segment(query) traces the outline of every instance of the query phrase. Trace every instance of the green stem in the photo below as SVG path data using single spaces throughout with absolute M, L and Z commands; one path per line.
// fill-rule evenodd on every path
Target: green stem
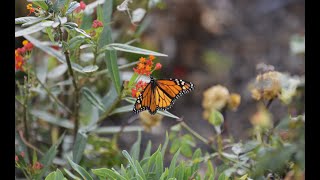
M 69 113 L 72 114 L 72 111 L 66 106 L 58 99 L 54 96 L 46 86 L 39 80 L 37 76 L 36 77 L 35 75 L 36 79 L 42 87 L 47 93 L 49 96 L 50 97 L 61 107 Z
M 193 135 L 201 141 L 205 143 L 205 144 L 209 144 L 209 141 L 196 132 L 188 126 L 185 122 L 181 122 L 180 124 Z
M 117 98 L 110 107 L 110 108 L 105 111 L 102 116 L 99 117 L 98 123 L 101 123 L 107 116 L 108 118 L 108 116 L 116 106 L 121 100 L 121 96 L 118 96 Z
M 74 111 L 73 113 L 75 121 L 74 132 L 74 141 L 76 140 L 76 136 L 78 131 L 79 125 L 79 117 L 80 101 L 79 103 L 80 97 L 80 92 L 77 83 L 76 78 L 73 72 L 72 66 L 71 65 L 70 54 L 68 50 L 66 48 L 64 51 L 65 58 L 67 63 L 69 75 L 70 75 L 72 79 L 72 83 L 74 88 L 75 93 L 74 94 Z M 59 30 L 60 38 L 60 42 L 63 42 L 63 36 L 62 31 L 60 26 L 58 29 Z

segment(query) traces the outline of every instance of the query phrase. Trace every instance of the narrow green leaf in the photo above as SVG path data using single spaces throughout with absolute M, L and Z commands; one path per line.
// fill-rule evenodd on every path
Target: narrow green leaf
M 45 45 L 43 45 L 41 41 L 39 41 L 31 36 L 27 35 L 24 35 L 25 38 L 30 41 L 33 45 L 37 47 L 48 54 L 55 57 L 59 61 L 66 64 L 66 60 L 64 56 L 58 51 Z M 82 69 L 84 69 L 79 65 L 71 62 L 72 69 L 73 69 L 78 72 L 83 73 Z
M 109 169 L 105 168 L 102 168 L 98 169 L 92 169 L 92 172 L 100 178 L 103 179 L 111 178 L 112 179 L 123 180 L 127 180 L 126 178 L 122 176 L 118 173 Z
M 45 179 L 46 180 L 65 180 L 66 179 L 63 175 L 61 171 L 58 169 L 57 170 L 50 173 Z
M 76 36 L 74 37 L 70 40 L 68 44 L 69 44 L 69 49 L 72 50 L 78 49 L 83 42 L 85 42 L 86 37 L 82 36 Z
M 163 171 L 163 161 L 162 154 L 159 152 L 156 157 L 155 160 L 155 170 L 154 170 L 156 173 L 156 179 L 160 179 L 161 176 Z
M 174 176 L 174 171 L 176 167 L 176 165 L 177 159 L 180 153 L 180 148 L 175 154 L 172 159 L 171 162 L 170 166 L 169 167 L 169 173 L 167 178 L 175 177 Z
M 229 180 L 229 177 L 224 174 L 226 173 L 223 173 L 219 175 L 218 180 Z
M 168 55 L 160 53 L 144 49 L 132 46 L 127 44 L 114 43 L 104 46 L 101 50 L 101 51 L 112 50 L 112 49 L 120 51 L 129 52 L 139 54 L 149 55 L 160 56 L 164 56 L 166 57 Z
M 53 31 L 52 28 L 48 27 L 46 28 L 46 32 L 51 42 L 55 42 L 54 39 L 54 37 L 52 31 Z
M 109 114 L 111 115 L 119 113 L 129 112 L 132 111 L 133 107 L 132 105 L 125 105 L 127 106 L 123 106 L 115 109 Z
M 75 28 L 74 29 L 75 31 L 79 33 L 88 38 L 91 38 L 91 36 L 86 33 L 83 29 Z
M 64 168 L 65 173 L 71 178 L 75 180 L 79 180 L 81 179 L 70 172 L 70 171 Z
M 97 71 L 99 67 L 96 65 L 88 65 L 90 66 L 86 66 L 83 68 L 83 72 L 87 73 L 91 73 Z
M 57 143 L 52 145 L 50 148 L 41 159 L 40 162 L 44 166 L 41 171 L 40 174 L 37 175 L 35 179 L 42 179 L 42 178 L 47 171 L 51 165 L 58 151 L 57 149 L 60 144 L 62 141 L 65 135 L 66 134 L 62 134 L 60 138 L 58 139 Z
M 92 132 L 99 134 L 112 134 L 120 132 L 121 128 L 118 126 L 110 126 L 106 127 L 100 127 L 96 129 L 95 128 Z M 123 129 L 123 132 L 132 132 L 143 131 L 143 127 L 141 126 L 128 126 Z
M 59 65 L 51 70 L 51 71 L 47 73 L 47 78 L 54 79 L 55 79 L 61 76 L 65 73 L 66 73 L 68 68 L 66 64 L 61 64 Z
M 77 165 L 79 163 L 81 159 L 87 143 L 87 135 L 86 133 L 81 131 L 80 129 L 77 134 L 75 143 L 73 147 L 73 163 L 74 161 Z
M 141 141 L 141 133 L 139 130 L 138 135 L 138 137 L 135 143 L 133 144 L 131 150 L 130 148 L 130 153 L 131 157 L 135 160 L 139 160 L 140 149 Z
M 81 177 L 87 180 L 93 180 L 93 179 L 87 171 L 82 167 L 75 163 L 68 157 L 67 158 L 69 163 L 74 170 L 81 175 Z
M 165 157 L 165 154 L 169 140 L 168 132 L 166 130 L 166 134 L 165 141 L 163 147 L 161 151 L 162 156 Z
M 102 103 L 100 98 L 94 94 L 91 90 L 86 87 L 83 87 L 82 90 L 82 92 L 85 98 L 93 105 L 98 108 L 102 111 L 106 110 L 105 109 L 103 103 Z
M 142 160 L 143 159 L 150 157 L 151 152 L 152 142 L 149 140 L 146 148 L 144 152 Z
M 136 168 L 134 161 L 127 151 L 125 150 L 123 150 L 122 153 L 129 162 L 129 163 L 132 167 L 136 175 L 140 174 L 138 172 L 137 166 Z
M 21 17 L 15 18 L 15 24 L 22 24 L 32 21 L 34 21 L 40 18 L 38 17 L 32 16 L 28 16 L 26 17 Z
M 205 176 L 205 178 L 203 179 L 208 180 L 214 180 L 215 176 L 215 174 L 213 166 L 210 160 L 207 162 L 207 170 Z
M 35 24 L 40 22 L 45 19 L 47 18 L 45 17 L 39 17 L 36 19 L 34 19 L 27 22 L 21 25 L 22 28 L 26 28 L 27 27 Z M 42 26 L 44 25 L 42 24 L 41 24 Z
M 45 111 L 37 110 L 32 110 L 31 109 L 30 114 L 46 122 L 62 127 L 69 129 L 73 129 L 74 128 L 74 124 L 69 121 L 70 120 L 64 119 L 59 119 L 57 118 L 53 115 Z
M 156 112 L 162 115 L 176 119 L 181 119 L 179 117 L 174 115 L 171 113 L 167 111 L 158 111 Z
M 116 51 L 112 50 L 111 51 L 107 51 L 105 54 L 107 67 L 111 77 L 113 83 L 117 91 L 118 95 L 120 95 L 121 91 L 121 84 L 120 75 L 117 62 L 117 56 Z M 110 37 L 111 35 L 111 31 L 109 35 Z
M 199 147 L 194 153 L 192 157 L 192 161 L 193 163 L 191 168 L 191 172 L 193 173 L 197 171 L 198 171 L 199 167 L 200 159 L 202 155 L 201 150 Z
M 25 28 L 15 32 L 15 37 L 18 37 L 34 33 L 40 31 L 46 27 L 44 26 L 42 26 L 41 23 L 38 23 L 34 25 L 27 28 Z
M 146 177 L 144 172 L 141 166 L 142 165 L 140 165 L 138 160 L 134 160 L 135 165 L 137 168 L 139 174 L 138 174 L 140 177 L 140 179 L 145 180 L 146 180 Z
M 71 13 L 80 6 L 80 3 L 79 3 L 75 1 L 74 1 L 70 3 L 68 9 L 66 13 L 66 15 Z

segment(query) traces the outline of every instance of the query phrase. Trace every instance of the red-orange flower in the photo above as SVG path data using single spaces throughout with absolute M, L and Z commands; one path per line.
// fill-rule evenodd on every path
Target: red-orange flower
M 154 56 L 151 56 L 147 59 L 143 57 L 139 58 L 139 63 L 138 63 L 136 68 L 133 68 L 134 72 L 135 72 L 141 75 L 146 75 L 148 76 L 152 73 L 151 72 L 153 66 L 153 62 Z
M 33 170 L 34 169 L 38 170 L 43 168 L 43 166 L 40 162 L 36 162 L 33 166 Z
M 85 9 L 86 8 L 86 4 L 82 1 L 80 1 L 80 6 L 75 10 L 77 13 L 80 12 L 80 11 Z
M 139 80 L 134 88 L 132 88 L 131 93 L 132 93 L 132 97 L 137 98 L 140 94 L 141 91 L 146 87 L 147 83 L 141 80 L 140 81 Z
M 15 161 L 19 161 L 19 159 L 17 155 L 15 157 Z
M 162 68 L 162 67 L 161 63 L 157 63 L 155 67 L 155 70 L 158 70 Z
M 23 71 L 23 67 L 22 67 L 24 63 L 24 60 L 22 56 L 21 55 L 17 55 L 16 57 L 15 55 L 15 69 L 18 70 Z
M 103 23 L 102 22 L 98 20 L 94 20 L 92 26 L 94 28 L 103 27 Z
M 26 9 L 30 11 L 29 12 L 28 16 L 36 10 L 32 7 L 32 4 L 28 4 L 26 7 L 28 8 Z

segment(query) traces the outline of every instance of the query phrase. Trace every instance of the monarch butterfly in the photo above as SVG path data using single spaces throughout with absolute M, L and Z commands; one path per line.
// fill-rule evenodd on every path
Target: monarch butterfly
M 167 110 L 171 108 L 175 101 L 177 99 L 184 94 L 188 93 L 194 89 L 194 84 L 180 79 L 156 79 L 151 76 L 150 77 L 150 81 L 143 90 L 138 97 L 134 105 L 133 111 L 134 113 L 138 113 L 145 110 L 148 110 L 150 114 L 154 114 L 159 110 Z

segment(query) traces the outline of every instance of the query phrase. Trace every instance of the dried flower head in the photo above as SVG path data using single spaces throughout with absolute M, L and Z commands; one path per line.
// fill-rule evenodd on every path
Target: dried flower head
M 152 127 L 154 127 L 160 125 L 161 121 L 163 118 L 163 116 L 159 114 L 152 115 L 147 111 L 143 111 L 139 113 L 140 121 L 140 122 L 143 126 L 146 131 L 151 131 Z
M 278 97 L 281 91 L 281 84 L 280 79 L 282 75 L 280 72 L 274 71 L 270 71 L 265 73 L 257 75 L 255 82 L 254 83 L 250 89 L 252 97 L 257 100 L 270 100 Z
M 229 92 L 227 88 L 223 86 L 219 85 L 216 85 L 204 91 L 203 95 L 203 99 L 202 104 L 203 108 L 208 109 L 212 109 L 221 110 L 227 103 L 229 99 Z
M 234 111 L 237 109 L 240 104 L 241 100 L 241 96 L 239 94 L 233 93 L 229 96 L 228 103 L 228 108 Z

